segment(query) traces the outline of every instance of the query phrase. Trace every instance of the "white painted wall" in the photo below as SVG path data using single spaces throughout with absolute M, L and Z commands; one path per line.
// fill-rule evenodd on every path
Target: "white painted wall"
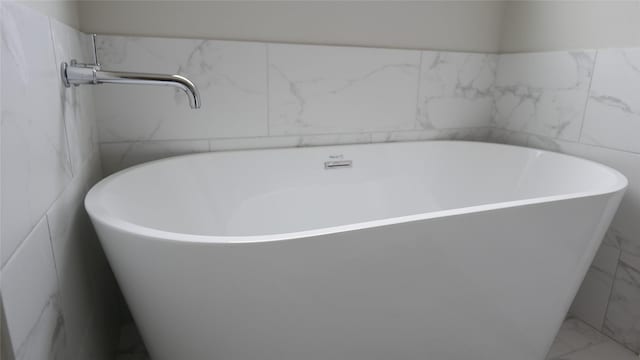
M 26 1 L 18 1 L 38 11 L 43 14 L 48 16 L 72 27 L 79 30 L 80 25 L 80 21 L 78 7 L 78 1 L 64 0 L 30 0 Z
M 404 48 L 483 52 L 520 52 L 640 46 L 640 0 L 560 1 L 512 1 L 490 0 L 460 1 L 288 1 L 119 1 L 97 0 L 93 1 L 31 0 L 23 3 L 47 15 L 82 31 L 106 34 L 219 39 Z
M 451 50 L 481 52 L 497 52 L 499 47 L 500 29 L 505 2 L 500 1 L 320 1 L 84 1 L 80 3 L 81 30 L 88 32 L 127 35 L 198 38 L 300 43 L 366 46 L 396 48 Z
M 501 52 L 520 52 L 623 47 L 635 47 L 640 46 L 640 0 L 620 1 L 608 0 L 606 1 L 510 1 L 506 6 L 503 24 L 501 31 L 502 35 L 500 48 Z

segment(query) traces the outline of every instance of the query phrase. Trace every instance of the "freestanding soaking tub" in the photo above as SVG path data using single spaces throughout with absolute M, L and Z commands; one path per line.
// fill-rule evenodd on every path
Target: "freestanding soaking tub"
M 442 141 L 209 153 L 161 160 L 124 170 L 101 181 L 87 194 L 86 207 L 153 360 L 543 360 L 627 186 L 626 178 L 616 171 L 596 163 L 551 152 L 496 144 Z

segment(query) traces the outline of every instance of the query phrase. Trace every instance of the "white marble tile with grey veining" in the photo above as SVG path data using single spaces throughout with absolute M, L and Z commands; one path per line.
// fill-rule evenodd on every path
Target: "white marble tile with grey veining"
M 607 341 L 607 337 L 600 333 L 590 326 L 578 319 L 570 317 L 564 321 L 552 345 L 547 357 L 548 360 L 555 359 L 562 359 L 563 355 L 582 350 Z
M 491 129 L 486 127 L 477 128 L 473 128 L 446 129 L 435 129 L 412 131 L 402 131 L 384 132 L 372 133 L 372 143 L 389 142 L 416 141 L 443 140 L 481 141 L 485 141 L 488 137 Z
M 265 149 L 276 148 L 286 148 L 297 147 L 300 142 L 300 137 L 296 136 L 266 136 L 264 137 L 234 138 L 224 139 L 211 139 L 209 142 L 210 151 L 222 151 L 245 150 Z
M 632 255 L 640 256 L 640 237 L 631 235 L 625 235 L 619 234 L 619 238 L 620 248 L 625 252 Z
M 329 134 L 294 136 L 276 136 L 249 138 L 212 139 L 210 143 L 210 151 L 241 150 L 302 147 L 311 146 L 326 146 L 388 142 L 442 140 L 464 140 L 483 141 L 488 135 L 490 128 L 459 128 L 461 129 L 423 130 L 389 132 Z
M 54 261 L 51 249 L 48 224 L 44 217 L 29 235 L 3 269 L 2 274 L 2 294 L 3 304 L 5 308 L 7 325 L 17 360 L 24 359 L 67 359 L 66 346 L 65 323 L 60 306 L 57 280 Z
M 487 141 L 490 142 L 495 143 L 512 145 L 521 146 L 528 146 L 529 135 L 525 133 L 503 129 L 497 128 L 491 128 Z
M 569 313 L 579 318 L 588 324 L 596 328 L 601 329 L 602 327 L 613 283 L 613 277 L 601 271 L 597 268 L 591 267 L 587 272 L 569 310 Z
M 597 269 L 606 275 L 614 277 L 621 250 L 621 238 L 617 231 L 613 228 L 609 228 L 606 233 L 592 263 L 592 267 Z
M 611 340 L 610 340 L 581 349 L 555 357 L 548 358 L 547 360 L 637 360 L 638 356 L 628 349 L 621 345 Z
M 447 129 L 442 130 L 440 135 L 437 140 L 446 140 L 469 141 L 486 141 L 489 136 L 490 132 L 490 128 L 486 127 L 482 127 L 480 128 L 469 128 Z
M 149 72 L 185 75 L 193 81 L 199 89 L 202 100 L 202 108 L 197 110 L 190 109 L 185 93 L 179 90 L 163 87 L 102 85 L 95 89 L 97 114 L 100 142 L 152 140 L 201 139 L 223 137 L 267 136 L 267 98 L 266 45 L 259 43 L 187 39 L 98 36 L 98 58 L 105 69 L 124 71 Z
M 587 146 L 581 146 L 577 144 L 578 146 L 574 147 L 572 143 L 560 141 L 556 139 L 544 136 L 524 134 L 526 137 L 526 146 L 539 149 L 550 151 L 563 153 L 571 151 L 582 153 L 587 149 Z
M 69 149 L 73 172 L 77 173 L 90 156 L 97 150 L 98 137 L 94 105 L 93 88 L 88 86 L 64 88 L 60 82 L 61 94 L 63 100 L 62 111 L 69 144 Z M 93 45 L 91 37 L 51 18 L 50 22 L 57 65 L 74 59 L 81 63 L 94 63 Z
M 1 167 L 2 177 L 1 190 L 2 194 L 1 263 L 5 263 L 18 245 L 26 236 L 73 176 L 67 144 L 67 139 L 62 114 L 59 71 L 55 61 L 48 18 L 21 4 L 13 2 L 2 2 L 1 79 L 2 77 Z
M 424 51 L 421 56 L 420 85 L 418 99 L 418 123 L 420 128 L 427 129 L 439 129 L 469 127 L 486 127 L 490 125 L 493 112 L 494 101 L 492 91 L 496 73 L 497 55 L 464 53 Z
M 613 284 L 613 276 L 605 273 L 596 267 L 591 267 L 587 272 L 570 308 L 569 313 L 579 318 L 595 328 L 601 329 L 603 324 L 606 311 Z
M 100 145 L 103 169 L 107 175 L 128 167 L 149 161 L 156 160 L 168 157 L 209 151 L 209 142 L 206 140 L 166 140 L 164 141 L 145 141 L 114 143 L 104 143 Z
M 636 255 L 622 252 L 619 263 L 609 304 L 604 323 L 603 332 L 636 352 L 640 352 L 640 255 Z
M 353 144 L 365 144 L 371 142 L 371 134 L 367 133 L 344 133 L 342 134 L 328 134 L 289 136 L 275 136 L 247 138 L 213 139 L 209 142 L 211 151 L 244 150 L 266 149 L 273 148 L 289 148 L 319 146 L 333 146 Z
M 271 135 L 299 135 L 385 131 L 414 129 L 416 124 L 416 102 L 420 56 L 419 51 L 346 47 L 269 44 L 269 126 Z
M 72 358 L 77 358 L 94 314 L 106 310 L 94 308 L 94 281 L 99 279 L 97 272 L 106 270 L 94 268 L 95 260 L 89 256 L 90 246 L 97 246 L 98 240 L 92 228 L 87 214 L 84 208 L 84 198 L 93 175 L 91 166 L 84 166 L 76 172 L 73 179 L 62 194 L 47 212 L 46 218 L 49 225 L 53 253 L 58 279 L 60 305 L 65 318 L 66 332 L 69 343 L 69 353 Z M 92 156 L 89 161 L 98 161 L 96 157 Z
M 469 128 L 430 130 L 418 130 L 391 132 L 367 133 L 355 133 L 276 136 L 250 137 L 242 138 L 212 139 L 208 140 L 208 148 L 203 140 L 145 141 L 117 143 L 101 143 L 103 165 L 106 172 L 111 173 L 140 163 L 172 156 L 211 151 L 225 151 L 318 146 L 332 146 L 386 142 L 437 140 L 455 140 L 478 141 L 486 140 L 490 132 L 490 128 Z
M 548 354 L 547 360 L 637 360 L 637 355 L 600 333 L 588 325 L 575 318 L 568 318 L 562 325 Z
M 371 134 L 367 133 L 347 133 L 343 134 L 326 134 L 310 135 L 300 136 L 297 147 L 318 146 L 345 145 L 352 144 L 364 144 L 371 143 Z
M 570 313 L 576 316 L 590 325 L 598 329 L 602 329 L 605 315 L 614 280 L 615 272 L 617 268 L 620 254 L 620 247 L 619 238 L 614 229 L 609 229 L 606 234 L 601 244 L 574 300 L 570 309 Z
M 496 102 L 495 113 L 493 117 L 494 126 L 509 130 L 521 131 L 533 134 L 574 141 L 578 141 L 595 58 L 595 51 L 568 51 L 560 52 L 509 54 L 499 55 L 494 91 Z
M 59 298 L 55 297 L 51 297 L 47 302 L 40 315 L 37 323 L 31 330 L 22 346 L 14 350 L 16 360 L 48 359 L 55 360 L 66 360 L 71 358 L 67 348 L 68 346 L 64 325 L 64 321 L 59 303 Z
M 373 143 L 391 142 L 412 141 L 419 141 L 436 140 L 442 136 L 442 130 L 434 129 L 430 129 L 426 130 L 410 130 L 402 131 L 380 132 L 376 132 L 371 134 Z
M 612 148 L 640 153 L 640 48 L 632 49 L 613 49 L 599 50 L 586 111 L 581 141 L 590 144 L 601 145 Z
M 602 329 L 614 282 L 615 274 L 617 269 L 621 251 L 621 245 L 622 239 L 620 235 L 614 228 L 609 228 L 584 279 L 578 292 L 575 297 L 569 312 L 597 329 Z

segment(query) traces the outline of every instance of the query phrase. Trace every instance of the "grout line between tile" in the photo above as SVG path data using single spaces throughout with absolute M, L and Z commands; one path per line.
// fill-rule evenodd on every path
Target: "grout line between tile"
M 599 330 L 586 322 L 576 317 L 572 317 L 577 321 L 578 321 L 582 324 L 592 329 L 604 338 L 601 341 L 595 342 L 576 349 L 571 350 L 567 352 L 559 354 L 560 359 L 561 358 L 568 355 L 585 350 L 591 347 L 603 344 L 604 343 L 611 340 L 611 339 L 604 334 Z
M 26 235 L 20 240 L 4 263 L 1 264 L 0 268 L 3 269 L 9 263 L 26 241 L 30 237 L 37 227 L 37 226 L 43 219 L 47 217 L 47 214 L 52 207 L 61 199 L 71 182 L 72 178 L 66 186 L 57 195 L 51 202 L 43 212 L 42 214 L 29 229 Z M 44 220 L 48 222 L 48 219 Z
M 66 88 L 62 87 L 63 86 L 58 82 L 58 89 L 61 103 L 60 114 L 58 114 L 61 118 L 64 132 L 66 147 L 66 154 L 70 172 L 72 179 L 75 175 L 73 160 L 73 157 L 71 153 L 70 139 L 69 137 L 67 120 L 65 114 L 65 104 Z M 53 53 L 54 66 L 57 75 L 59 71 L 58 68 L 58 62 L 62 60 L 57 58 L 56 49 L 56 42 L 54 39 L 54 34 L 52 22 L 51 18 L 47 17 L 47 21 L 48 25 L 50 39 Z M 72 88 L 68 90 L 73 91 Z
M 9 263 L 26 241 L 30 237 L 37 227 L 37 226 L 45 217 L 45 221 L 47 221 L 47 226 L 49 227 L 48 219 L 48 213 L 53 207 L 57 203 L 61 200 L 65 193 L 71 185 L 72 182 L 75 177 L 74 176 L 57 195 L 51 202 L 43 212 L 41 216 L 35 222 L 30 228 L 26 235 L 18 243 L 9 256 L 4 262 L 0 264 L 0 269 L 4 269 L 5 266 Z M 83 165 L 90 166 L 87 164 L 89 160 L 90 161 L 93 156 L 97 156 L 96 159 L 101 159 L 101 154 L 98 149 L 95 154 L 82 164 Z M 105 175 L 103 168 L 102 170 L 102 161 L 101 163 L 101 169 Z M 50 227 L 49 232 L 51 237 L 50 231 Z
M 417 86 L 416 93 L 415 112 L 413 124 L 415 129 L 417 130 L 421 128 L 421 123 L 419 119 L 420 111 L 420 96 L 422 77 L 422 69 L 423 57 L 424 51 L 419 51 L 419 60 L 417 74 Z
M 608 339 L 608 341 L 610 341 L 621 347 L 626 350 L 632 353 L 633 354 L 638 355 L 640 356 L 635 350 L 630 348 L 626 345 L 613 338 L 609 335 L 601 331 L 598 331 L 599 333 Z
M 622 253 L 622 251 L 620 247 L 618 254 L 616 264 L 616 268 L 613 274 L 613 277 L 611 286 L 609 290 L 609 295 L 607 298 L 607 302 L 605 308 L 604 316 L 602 320 L 601 328 L 600 332 L 604 331 L 604 328 L 608 313 L 610 304 L 613 296 L 613 291 L 618 273 L 620 265 L 620 260 Z
M 582 143 L 582 138 L 584 125 L 586 118 L 586 114 L 591 94 L 591 89 L 597 66 L 597 61 L 600 50 L 596 50 L 595 53 L 592 71 L 591 72 L 591 76 L 589 80 L 589 85 L 586 98 L 585 103 L 583 107 L 582 119 L 578 138 L 577 142 Z
M 269 68 L 270 60 L 270 53 L 269 49 L 270 45 L 265 43 L 266 67 L 265 69 L 266 71 L 266 112 L 267 132 L 267 136 L 271 136 L 270 121 L 270 66 Z
M 558 138 L 552 137 L 545 135 L 536 134 L 521 130 L 511 130 L 502 128 L 494 127 L 494 129 L 503 130 L 513 133 L 518 133 L 529 136 L 550 139 L 554 141 L 557 141 L 581 145 L 589 147 L 605 149 L 612 151 L 620 152 L 635 155 L 640 155 L 640 152 L 631 151 L 619 149 L 607 146 L 585 143 L 583 143 L 578 141 Z
M 266 139 L 311 137 L 334 136 L 347 136 L 360 135 L 364 136 L 376 134 L 407 133 L 423 133 L 432 132 L 436 133 L 440 132 L 456 130 L 460 131 L 465 130 L 477 130 L 481 129 L 492 130 L 493 128 L 489 126 L 474 126 L 472 127 L 451 127 L 436 129 L 416 129 L 394 130 L 376 130 L 360 132 L 326 133 L 315 133 L 291 135 L 265 135 L 251 136 L 231 137 L 209 138 L 177 139 L 163 139 L 141 140 L 104 141 L 99 143 L 100 146 L 105 145 L 116 145 L 154 143 L 187 142 L 199 142 L 204 141 L 209 142 L 233 140 L 262 139 Z
M 56 287 L 58 295 L 63 301 L 63 296 L 60 288 L 61 280 L 59 275 L 58 264 L 55 253 L 53 243 L 53 239 L 49 217 L 46 213 L 42 220 L 46 222 L 48 238 L 49 238 L 49 243 L 51 251 L 52 260 L 53 262 L 56 280 Z M 64 312 L 61 306 L 60 311 L 64 319 Z

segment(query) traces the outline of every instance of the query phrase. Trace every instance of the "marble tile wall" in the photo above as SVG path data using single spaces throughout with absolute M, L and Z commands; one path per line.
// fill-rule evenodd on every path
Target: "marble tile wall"
M 595 51 L 565 52 L 507 55 L 500 56 L 496 78 L 496 114 L 489 141 L 502 142 L 556 151 L 594 160 L 617 169 L 626 175 L 630 184 L 625 196 L 590 270 L 587 274 L 571 309 L 573 314 L 636 352 L 640 352 L 640 144 L 640 49 L 602 49 Z
M 60 82 L 59 63 L 75 58 L 82 62 L 91 60 L 92 50 L 89 37 L 16 2 L 2 1 L 0 7 L 2 33 L 1 46 L 1 99 L 2 107 L 1 138 L 1 189 L 2 195 L 0 257 L 0 292 L 5 316 L 2 320 L 9 334 L 3 332 L 3 343 L 9 339 L 14 359 L 110 359 L 117 338 L 118 314 L 112 311 L 119 306 L 118 289 L 83 207 L 84 193 L 102 176 L 91 88 L 65 89 Z
M 573 141 L 579 140 L 583 114 L 595 61 L 595 51 L 572 51 L 567 52 L 507 54 L 500 55 L 498 62 L 498 70 L 494 89 L 496 104 L 493 120 L 495 127 Z
M 347 47 L 292 45 L 208 40 L 99 36 L 97 44 L 99 60 L 105 68 L 182 74 L 193 80 L 199 87 L 203 101 L 202 110 L 189 110 L 184 94 L 165 88 L 151 88 L 101 86 L 96 89 L 96 107 L 103 164 L 106 172 L 112 172 L 136 163 L 176 154 L 220 150 L 455 138 L 481 140 L 488 136 L 493 106 L 491 87 L 494 82 L 497 55 Z

